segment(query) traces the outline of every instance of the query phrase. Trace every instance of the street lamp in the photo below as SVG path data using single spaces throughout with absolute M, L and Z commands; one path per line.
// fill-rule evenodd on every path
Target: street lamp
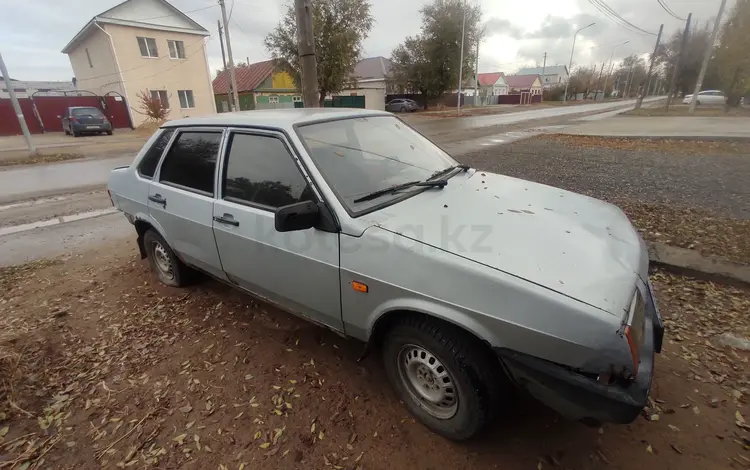
M 567 96 L 568 86 L 570 79 L 570 75 L 572 72 L 571 67 L 572 69 L 572 61 L 574 53 L 576 38 L 577 34 L 581 31 L 587 28 L 596 24 L 595 22 L 592 23 L 577 30 L 574 35 L 573 42 L 568 70 L 569 76 L 566 82 L 565 92 L 563 101 L 566 102 L 567 100 Z
M 606 94 L 606 89 L 608 84 L 608 80 L 610 77 L 612 73 L 613 69 L 613 56 L 615 51 L 619 46 L 624 45 L 629 43 L 629 40 L 627 40 L 622 43 L 618 44 L 613 47 L 610 59 L 610 70 L 606 78 L 605 77 L 604 92 L 605 96 Z

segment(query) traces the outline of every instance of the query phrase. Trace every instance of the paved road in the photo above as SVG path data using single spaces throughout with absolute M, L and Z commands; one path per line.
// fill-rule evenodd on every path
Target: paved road
M 623 116 L 616 118 L 589 122 L 567 128 L 564 133 L 581 135 L 614 136 L 677 137 L 683 138 L 718 137 L 732 139 L 750 139 L 750 118 L 742 117 L 678 117 L 674 116 L 657 118 L 633 116 Z M 601 114 L 582 118 L 581 121 L 589 121 L 602 116 Z

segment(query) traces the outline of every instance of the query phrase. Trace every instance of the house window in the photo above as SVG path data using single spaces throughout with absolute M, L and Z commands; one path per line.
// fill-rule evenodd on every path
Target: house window
M 153 38 L 137 37 L 138 44 L 140 49 L 141 57 L 147 57 L 154 58 L 158 57 L 158 53 L 155 39 Z
M 167 40 L 168 45 L 170 57 L 172 59 L 185 59 L 185 54 L 184 43 L 183 41 Z
M 300 96 L 293 96 L 292 101 L 295 102 L 302 102 L 302 97 Z
M 90 67 L 93 68 L 93 64 L 91 58 L 88 48 L 86 48 L 85 51 L 88 62 Z
M 151 90 L 151 95 L 152 99 L 156 99 L 160 101 L 165 109 L 169 109 L 170 107 L 168 102 L 168 98 L 167 91 L 165 90 Z
M 193 91 L 191 90 L 178 90 L 178 94 L 181 108 L 184 109 L 194 108 L 194 104 Z
M 269 103 L 279 103 L 279 97 L 277 96 L 270 96 L 269 99 Z

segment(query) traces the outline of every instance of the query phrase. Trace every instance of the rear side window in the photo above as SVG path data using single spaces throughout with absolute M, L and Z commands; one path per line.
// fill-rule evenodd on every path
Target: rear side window
M 140 175 L 147 178 L 151 178 L 154 174 L 164 150 L 174 132 L 171 128 L 162 132 L 161 134 L 147 152 L 139 164 L 138 171 Z
M 223 193 L 225 199 L 236 202 L 249 203 L 275 208 L 308 200 L 315 200 L 312 191 L 283 142 L 276 137 L 244 134 L 234 134 L 230 143 Z
M 209 195 L 213 195 L 214 173 L 222 134 L 218 132 L 188 132 L 180 133 L 168 151 L 160 170 L 160 182 L 169 183 Z

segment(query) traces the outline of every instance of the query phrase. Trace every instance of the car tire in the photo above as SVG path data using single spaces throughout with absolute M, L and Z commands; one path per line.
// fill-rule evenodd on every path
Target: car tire
M 182 287 L 188 284 L 192 273 L 190 268 L 186 266 L 183 262 L 179 260 L 162 236 L 153 229 L 148 229 L 143 236 L 143 241 L 149 263 L 151 269 L 156 275 L 160 282 L 168 286 L 175 287 Z
M 500 400 L 510 388 L 500 364 L 491 351 L 474 336 L 451 324 L 421 316 L 408 316 L 397 323 L 385 334 L 382 351 L 385 369 L 390 382 L 410 412 L 423 424 L 434 432 L 450 440 L 459 441 L 467 440 L 480 432 L 496 413 Z
M 69 130 L 68 130 L 64 128 L 63 129 L 65 135 L 70 135 L 70 134 Z
M 77 138 L 78 137 L 81 135 L 79 132 L 73 131 L 71 129 L 71 134 L 72 136 Z
M 113 135 L 113 131 L 112 130 L 108 130 L 107 132 L 106 130 L 106 134 L 110 136 Z
M 401 113 L 406 112 L 406 108 L 405 107 L 401 107 L 400 110 Z
M 700 100 L 697 100 L 696 103 L 696 105 L 701 105 L 701 104 Z

